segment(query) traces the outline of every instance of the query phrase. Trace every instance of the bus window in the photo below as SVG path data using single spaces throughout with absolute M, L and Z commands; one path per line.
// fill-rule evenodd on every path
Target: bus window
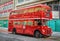
M 29 26 L 33 25 L 33 22 L 32 21 L 28 21 L 28 24 L 26 25 L 31 25 Z
M 42 9 L 39 7 L 37 8 L 35 8 L 35 12 L 40 11 Z
M 17 22 L 14 22 L 14 25 L 17 25 Z
M 45 20 L 35 19 L 35 25 L 40 25 L 38 26 L 42 25 L 46 25 L 47 20 Z
M 49 17 L 51 12 L 51 10 L 46 10 L 46 16 Z
M 23 25 L 26 25 L 27 23 L 27 21 L 25 21 L 24 20 Z
M 34 8 L 32 8 L 27 11 L 29 12 L 34 12 Z
M 14 25 L 20 25 L 20 22 L 14 22 Z
M 47 20 L 42 20 L 42 25 L 48 25 L 46 24 Z
M 28 11 L 29 10 L 24 10 L 23 14 L 24 13 L 27 13 Z
M 39 19 L 35 19 L 35 25 L 42 25 L 42 21 Z

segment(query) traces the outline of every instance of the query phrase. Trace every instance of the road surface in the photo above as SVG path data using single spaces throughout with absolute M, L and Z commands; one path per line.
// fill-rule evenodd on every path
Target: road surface
M 44 38 L 36 38 L 24 35 L 19 35 L 21 34 L 17 35 L 13 34 L 8 33 L 10 34 L 6 33 L 0 33 L 0 41 L 60 41 L 60 37 L 56 37 L 52 36 L 54 37 Z

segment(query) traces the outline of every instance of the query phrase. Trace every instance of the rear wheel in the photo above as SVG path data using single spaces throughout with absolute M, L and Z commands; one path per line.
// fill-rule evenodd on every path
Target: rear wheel
M 34 36 L 34 37 L 38 38 L 42 38 L 43 37 L 41 33 L 39 31 L 35 31 Z
M 12 34 L 16 34 L 16 30 L 15 27 L 12 31 Z

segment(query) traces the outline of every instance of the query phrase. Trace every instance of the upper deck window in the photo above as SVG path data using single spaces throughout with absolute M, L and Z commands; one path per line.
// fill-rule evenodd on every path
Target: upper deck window
M 13 11 L 12 14 L 22 14 L 29 13 L 36 12 L 41 10 L 46 11 L 48 9 L 41 7 L 37 7 L 33 8 L 25 9 L 23 10 Z

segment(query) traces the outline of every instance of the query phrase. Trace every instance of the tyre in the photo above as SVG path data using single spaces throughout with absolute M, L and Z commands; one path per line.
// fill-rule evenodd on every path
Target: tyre
M 41 33 L 39 31 L 35 31 L 34 36 L 34 37 L 38 38 L 42 38 L 43 37 Z
M 16 34 L 16 30 L 15 27 L 12 31 L 12 34 Z

